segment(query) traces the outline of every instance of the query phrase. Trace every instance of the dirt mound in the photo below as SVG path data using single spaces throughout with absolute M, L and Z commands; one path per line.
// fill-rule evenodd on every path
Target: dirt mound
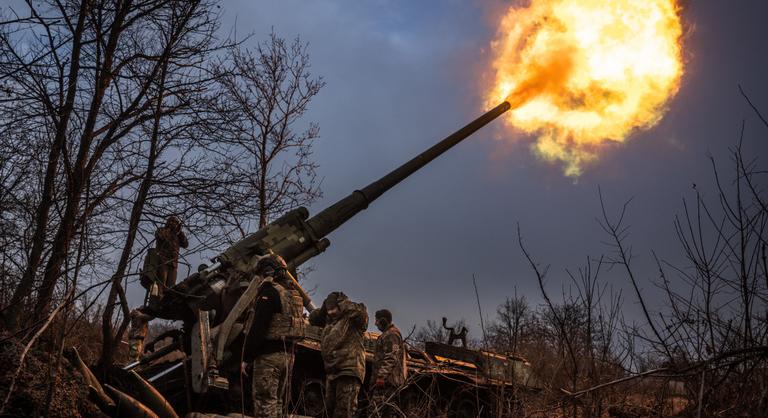
M 33 349 L 27 354 L 22 368 L 16 380 L 15 388 L 1 416 L 25 417 L 32 416 L 67 417 L 105 417 L 95 405 L 89 401 L 87 386 L 78 370 L 63 357 L 56 369 L 56 357 Z M 23 349 L 22 345 L 14 341 L 0 342 L 0 403 L 6 398 Z

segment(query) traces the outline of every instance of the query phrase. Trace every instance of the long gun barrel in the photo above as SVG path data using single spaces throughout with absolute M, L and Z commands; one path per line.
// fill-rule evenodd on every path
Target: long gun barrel
M 200 393 L 206 392 L 208 385 L 219 385 L 217 362 L 224 359 L 226 347 L 235 329 L 236 323 L 258 294 L 260 282 L 250 280 L 260 259 L 271 254 L 278 254 L 288 263 L 289 273 L 306 261 L 324 251 L 330 244 L 326 236 L 362 210 L 387 191 L 418 170 L 510 109 L 512 105 L 505 101 L 394 170 L 360 190 L 355 191 L 311 218 L 307 209 L 303 207 L 290 211 L 263 228 L 241 239 L 215 258 L 215 264 L 189 277 L 164 294 L 159 303 L 149 311 L 152 315 L 167 319 L 182 320 L 188 325 L 190 336 L 198 350 L 192 353 L 193 391 Z M 246 289 L 242 292 L 233 307 L 222 309 L 223 297 L 231 284 L 239 289 L 244 280 L 248 280 Z M 225 315 L 217 319 L 215 352 L 208 353 L 211 348 L 211 315 L 221 310 Z M 296 280 L 293 275 L 289 274 L 301 296 L 308 311 L 314 310 L 315 306 Z
M 356 214 L 365 209 L 375 200 L 387 191 L 418 170 L 453 147 L 460 142 L 510 109 L 510 104 L 505 101 L 431 147 L 381 178 L 373 182 L 361 190 L 356 190 L 346 197 L 312 217 L 307 222 L 312 229 L 316 236 L 323 237 L 333 231 Z
M 303 207 L 292 210 L 260 230 L 242 239 L 216 258 L 224 267 L 234 267 L 243 272 L 247 272 L 254 267 L 259 256 L 272 252 L 281 255 L 293 269 L 326 249 L 330 244 L 326 236 L 362 210 L 384 193 L 418 170 L 510 109 L 510 104 L 505 101 L 495 107 L 399 167 L 360 190 L 355 191 L 311 218 L 307 209 Z
M 182 306 L 193 310 L 206 305 L 207 295 L 218 294 L 230 276 L 251 274 L 261 257 L 273 253 L 283 257 L 291 270 L 324 251 L 330 244 L 326 236 L 369 205 L 384 193 L 418 170 L 510 109 L 511 105 L 505 101 L 495 107 L 394 170 L 360 190 L 356 190 L 310 219 L 308 209 L 301 207 L 288 212 L 265 227 L 241 239 L 215 258 L 215 264 L 183 282 L 178 292 L 167 292 L 166 296 L 173 299 L 164 304 L 167 308 L 156 314 L 167 319 L 180 319 L 184 313 L 193 314 Z M 297 284 L 308 310 L 314 307 L 309 297 Z M 197 295 L 194 303 L 190 304 L 190 300 L 180 295 Z

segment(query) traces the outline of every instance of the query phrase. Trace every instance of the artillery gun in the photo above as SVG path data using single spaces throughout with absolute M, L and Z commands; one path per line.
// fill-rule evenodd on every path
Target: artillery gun
M 119 401 L 140 411 L 148 405 L 172 405 L 176 410 L 188 412 L 211 411 L 226 413 L 227 408 L 215 408 L 226 403 L 225 389 L 237 384 L 222 377 L 218 368 L 229 356 L 227 348 L 242 327 L 237 320 L 254 299 L 258 286 L 252 272 L 261 258 L 274 254 L 283 257 L 294 276 L 296 268 L 329 247 L 328 235 L 403 180 L 511 108 L 509 102 L 503 102 L 394 170 L 363 188 L 352 193 L 310 218 L 308 209 L 301 207 L 290 211 L 258 231 L 245 237 L 214 258 L 211 267 L 203 266 L 195 273 L 164 293 L 160 300 L 149 305 L 144 311 L 155 317 L 183 321 L 183 329 L 170 331 L 147 345 L 147 355 L 112 374 L 109 396 L 103 389 L 93 389 L 94 396 L 108 413 L 114 413 L 114 403 Z M 408 366 L 412 376 L 400 399 L 406 404 L 418 406 L 420 394 L 436 389 L 446 398 L 443 406 L 455 416 L 477 416 L 482 399 L 510 385 L 533 388 L 538 386 L 526 362 L 521 358 L 488 352 L 455 347 L 437 342 L 427 343 L 424 351 L 413 348 L 409 350 Z M 308 326 L 306 337 L 298 342 L 291 390 L 294 408 L 304 415 L 320 416 L 322 405 L 323 367 L 319 352 L 319 328 Z M 306 309 L 311 312 L 316 307 L 294 279 L 295 288 L 301 293 Z M 371 360 L 375 333 L 366 335 L 367 361 Z M 228 298 L 231 305 L 223 309 L 223 300 Z M 478 390 L 485 391 L 483 397 L 478 394 Z M 161 347 L 161 341 L 170 341 Z

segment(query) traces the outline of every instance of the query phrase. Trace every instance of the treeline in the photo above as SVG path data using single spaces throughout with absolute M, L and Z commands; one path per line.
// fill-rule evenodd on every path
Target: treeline
M 311 148 L 320 131 L 317 125 L 303 119 L 311 100 L 325 84 L 321 77 L 311 74 L 307 45 L 298 38 L 288 41 L 265 29 L 266 37 L 221 37 L 230 30 L 221 27 L 223 12 L 218 2 L 205 0 L 46 0 L 25 3 L 19 10 L 4 6 L 0 18 L 0 326 L 3 340 L 25 343 L 40 337 L 49 352 L 60 353 L 63 346 L 83 345 L 76 331 L 98 325 L 98 353 L 87 353 L 103 367 L 109 366 L 128 326 L 127 286 L 135 282 L 146 249 L 153 245 L 154 231 L 171 215 L 179 218 L 192 242 L 187 254 L 212 252 L 267 223 L 272 217 L 321 196 Z M 192 268 L 182 255 L 180 276 Z

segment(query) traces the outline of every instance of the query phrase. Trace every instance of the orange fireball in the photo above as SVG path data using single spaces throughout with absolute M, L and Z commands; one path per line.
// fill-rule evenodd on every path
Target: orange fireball
M 650 128 L 662 118 L 666 102 L 678 92 L 683 69 L 681 50 L 682 28 L 679 15 L 679 8 L 674 0 L 532 0 L 527 8 L 512 7 L 501 20 L 497 37 L 493 43 L 495 84 L 487 99 L 491 106 L 507 100 L 513 106 L 506 120 L 519 130 L 539 136 L 533 148 L 537 154 L 550 161 L 562 161 L 566 176 L 581 175 L 584 164 L 596 158 L 601 145 L 610 142 L 623 142 L 634 130 Z

